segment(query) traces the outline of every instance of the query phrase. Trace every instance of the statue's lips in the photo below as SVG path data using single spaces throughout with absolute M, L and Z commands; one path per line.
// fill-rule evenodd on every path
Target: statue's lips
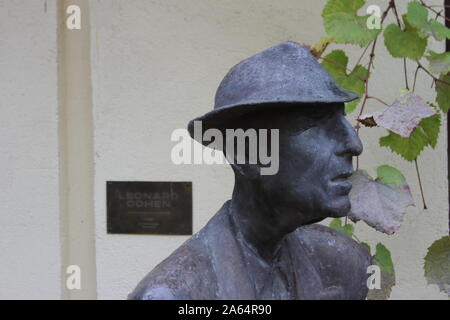
M 338 189 L 340 194 L 347 195 L 350 191 L 352 187 L 352 183 L 347 179 L 352 175 L 353 172 L 348 171 L 350 172 L 345 172 L 338 175 L 331 179 L 330 184 L 331 187 L 336 188 Z

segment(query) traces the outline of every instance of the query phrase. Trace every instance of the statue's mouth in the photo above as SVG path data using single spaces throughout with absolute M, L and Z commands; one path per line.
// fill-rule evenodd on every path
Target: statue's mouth
M 353 173 L 353 171 L 349 171 L 342 173 L 338 175 L 331 179 L 332 182 L 338 182 L 347 181 L 347 180 Z
M 347 196 L 349 193 L 352 187 L 352 183 L 347 179 L 352 175 L 353 171 L 347 171 L 338 175 L 331 179 L 330 184 L 330 185 L 336 192 L 336 194 Z

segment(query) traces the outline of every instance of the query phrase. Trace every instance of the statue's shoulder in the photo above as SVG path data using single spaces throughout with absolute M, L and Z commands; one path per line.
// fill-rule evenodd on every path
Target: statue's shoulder
M 205 227 L 195 234 L 157 266 L 149 273 L 145 277 L 128 297 L 128 299 L 139 300 L 169 300 L 214 299 L 218 287 L 216 271 L 213 265 L 212 250 L 216 250 L 215 239 L 220 234 L 224 234 L 225 229 L 229 228 L 226 222 L 228 220 L 224 216 L 225 210 L 223 208 L 212 217 Z
M 370 254 L 367 249 L 350 237 L 336 230 L 326 226 L 318 224 L 313 224 L 311 225 L 305 226 L 298 228 L 295 232 L 298 238 L 307 246 L 319 248 L 326 251 L 330 251 L 330 254 L 335 254 L 338 256 L 348 254 L 355 257 L 362 258 L 366 258 L 370 259 Z
M 188 240 L 158 265 L 149 273 L 141 281 L 134 290 L 128 297 L 128 299 L 139 300 L 173 300 L 196 299 L 202 299 L 196 296 L 197 292 L 207 293 L 210 289 L 204 286 L 204 282 L 209 282 L 212 288 L 214 286 L 211 278 L 215 278 L 212 269 L 211 262 L 208 255 L 208 251 L 203 241 L 196 234 Z M 199 291 L 195 290 L 191 290 L 191 288 L 202 288 Z
M 325 286 L 339 286 L 343 288 L 345 292 L 346 299 L 364 299 L 367 293 L 366 279 L 368 278 L 367 269 L 372 263 L 372 258 L 368 250 L 350 237 L 334 229 L 318 224 L 314 224 L 298 228 L 295 232 L 295 237 L 301 247 L 302 253 L 307 255 L 315 266 L 316 271 L 319 273 Z

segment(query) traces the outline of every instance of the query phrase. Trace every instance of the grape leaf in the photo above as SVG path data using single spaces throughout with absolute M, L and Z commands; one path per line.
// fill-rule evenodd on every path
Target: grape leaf
M 409 138 L 404 138 L 390 130 L 388 135 L 380 138 L 379 142 L 381 146 L 390 148 L 394 152 L 398 154 L 406 160 L 411 161 L 416 160 L 425 147 L 429 145 L 434 148 L 437 142 L 440 128 L 441 118 L 440 114 L 436 114 L 428 118 L 422 119 L 417 128 L 413 132 Z
M 331 15 L 337 12 L 342 12 L 351 13 L 355 12 L 363 6 L 364 6 L 365 2 L 364 0 L 329 0 L 324 7 L 322 13 L 322 15 L 327 16 Z
M 441 41 L 446 39 L 450 39 L 450 30 L 441 23 L 436 20 L 432 19 L 429 21 L 428 32 L 429 34 L 433 36 L 436 40 Z
M 408 92 L 403 94 L 385 109 L 370 114 L 366 114 L 359 117 L 358 121 L 366 125 L 371 127 L 375 125 L 385 128 L 405 138 L 408 138 L 414 130 L 418 126 L 422 119 L 427 118 L 437 113 L 436 110 L 432 108 L 424 102 L 422 98 L 411 93 Z
M 434 19 L 428 19 L 428 12 L 426 8 L 422 6 L 419 2 L 415 1 L 408 3 L 408 9 L 407 13 L 404 17 L 404 21 L 406 25 L 410 25 L 417 29 L 419 36 L 425 38 L 431 35 L 437 40 L 440 41 L 450 37 L 450 29 L 446 28 L 443 24 Z
M 428 51 L 429 55 L 425 57 L 427 58 L 429 62 L 430 70 L 433 74 L 438 74 L 436 75 L 444 74 L 448 73 L 450 70 L 450 52 L 446 52 L 439 54 L 430 50 Z
M 314 57 L 319 58 L 333 40 L 331 37 L 322 37 L 318 42 L 311 46 L 310 45 L 310 50 Z
M 393 167 L 386 165 L 382 165 L 377 168 L 377 181 L 382 184 L 384 184 L 391 187 L 391 188 L 401 190 L 406 193 L 410 193 L 410 190 L 407 184 L 406 180 L 404 176 L 400 171 Z
M 322 12 L 325 30 L 328 35 L 333 38 L 336 43 L 358 44 L 362 47 L 366 46 L 370 41 L 374 40 L 379 32 L 379 29 L 369 29 L 367 26 L 367 20 L 370 15 L 362 16 L 357 16 L 357 11 L 365 4 L 365 0 L 328 0 Z
M 378 243 L 376 247 L 376 252 L 373 258 L 373 262 L 380 267 L 381 275 L 381 289 L 370 289 L 366 299 L 370 300 L 384 300 L 388 299 L 391 293 L 392 288 L 395 284 L 395 272 L 393 264 L 389 250 L 385 246 L 380 243 Z
M 429 144 L 433 149 L 436 145 L 438 140 L 440 128 L 441 126 L 441 116 L 440 114 L 436 114 L 433 116 L 429 117 L 422 120 L 420 126 L 417 130 L 422 130 L 425 135 L 427 136 Z
M 428 35 L 420 31 L 427 27 L 428 23 L 428 12 L 426 8 L 422 6 L 419 2 L 414 1 L 408 3 L 408 9 L 406 15 L 403 16 L 403 20 L 405 24 L 413 27 L 419 31 L 422 37 L 427 37 Z
M 361 65 L 357 65 L 350 74 L 347 74 L 348 57 L 346 55 L 343 50 L 334 50 L 323 58 L 322 66 L 331 74 L 338 85 L 344 89 L 358 94 L 363 96 L 365 89 L 365 84 L 364 80 L 367 76 L 368 70 Z M 345 104 L 345 110 L 346 114 L 350 113 L 356 108 L 360 101 L 360 98 Z
M 348 76 L 346 71 L 349 60 L 344 51 L 340 50 L 335 50 L 330 53 L 324 57 L 323 61 L 321 64 L 333 77 L 338 84 L 341 85 L 342 81 Z
M 362 66 L 361 65 L 357 65 L 353 70 L 342 82 L 342 87 L 347 90 L 356 93 L 360 95 L 363 95 L 365 90 L 365 84 L 363 80 L 366 78 L 368 70 Z
M 436 241 L 429 247 L 425 260 L 424 266 L 425 276 L 427 280 L 428 284 L 437 284 L 440 290 L 447 293 L 450 298 L 450 236 L 444 236 L 444 237 Z
M 448 75 L 441 75 L 439 79 L 446 82 L 446 83 L 438 81 L 436 81 L 436 84 L 435 89 L 437 93 L 436 100 L 440 109 L 446 113 L 447 113 L 450 107 L 450 74 L 446 74 Z
M 418 33 L 415 29 L 411 29 L 401 30 L 400 27 L 394 24 L 390 24 L 384 31 L 384 41 L 385 45 L 389 52 L 393 57 L 400 58 L 409 58 L 413 60 L 419 60 L 423 55 L 425 51 L 427 44 L 427 39 L 420 37 Z
M 394 266 L 392 261 L 390 252 L 383 244 L 379 243 L 376 246 L 376 253 L 373 257 L 373 261 L 380 267 L 381 271 L 383 271 L 390 274 L 394 274 Z
M 369 252 L 370 253 L 371 253 L 371 249 L 369 244 L 365 242 L 361 242 L 360 245 L 366 248 Z
M 332 220 L 329 226 L 333 229 L 334 229 L 348 236 L 348 237 L 352 237 L 354 230 L 354 226 L 350 224 L 348 224 L 342 225 L 341 219 L 337 218 L 336 218 Z
M 351 209 L 349 215 L 350 219 L 355 222 L 362 220 L 375 229 L 386 234 L 393 234 L 398 230 L 403 220 L 406 208 L 414 205 L 411 193 L 404 177 L 401 172 L 394 168 L 389 166 L 382 166 L 377 169 L 378 178 L 374 180 L 365 172 L 360 170 L 356 171 L 349 179 L 353 186 L 350 192 L 349 196 L 351 204 Z

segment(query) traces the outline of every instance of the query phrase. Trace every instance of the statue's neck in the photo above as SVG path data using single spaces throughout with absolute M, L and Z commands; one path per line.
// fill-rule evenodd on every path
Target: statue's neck
M 292 225 L 289 225 L 282 215 L 277 213 L 277 209 L 274 205 L 270 203 L 270 198 L 266 196 L 264 192 L 257 181 L 248 180 L 237 177 L 230 206 L 233 221 L 246 244 L 254 248 L 263 259 L 270 263 L 274 257 L 281 242 L 285 235 L 293 231 Z

